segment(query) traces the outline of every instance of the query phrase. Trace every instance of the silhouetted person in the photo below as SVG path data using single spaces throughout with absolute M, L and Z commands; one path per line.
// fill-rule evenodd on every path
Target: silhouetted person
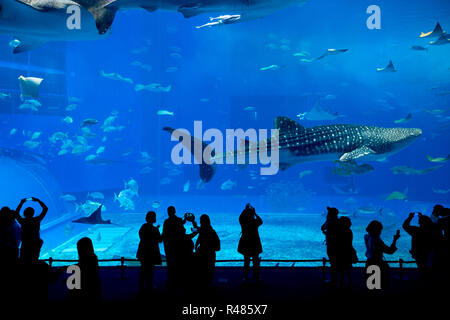
M 325 235 L 326 239 L 327 253 L 330 263 L 331 275 L 332 273 L 331 281 L 331 285 L 336 285 L 337 281 L 337 268 L 336 261 L 338 252 L 339 242 L 338 244 L 339 222 L 338 216 L 339 212 L 337 208 L 327 207 L 327 217 L 325 223 L 321 226 L 321 230 Z
M 78 260 L 78 265 L 80 269 L 80 275 L 81 289 L 73 289 L 68 292 L 68 298 L 71 300 L 76 300 L 88 302 L 94 301 L 98 301 L 102 299 L 102 287 L 99 272 L 98 260 L 94 250 L 93 244 L 91 239 L 87 237 L 83 237 L 77 242 Z
M 259 256 L 262 252 L 262 247 L 258 229 L 262 225 L 263 221 L 256 213 L 255 208 L 248 203 L 239 218 L 239 220 L 241 227 L 241 237 L 238 246 L 238 252 L 244 256 L 244 278 L 245 282 L 248 282 L 249 276 L 250 261 L 253 260 L 253 276 L 256 281 L 260 281 L 260 263 Z
M 27 199 L 22 199 L 17 208 L 15 212 L 16 218 L 21 226 L 21 238 L 22 244 L 20 250 L 20 259 L 23 261 L 28 263 L 39 259 L 39 254 L 41 246 L 42 248 L 43 241 L 40 237 L 40 224 L 46 214 L 48 210 L 47 206 L 40 200 L 32 196 L 31 200 L 36 202 L 40 204 L 42 208 L 42 212 L 36 217 L 33 216 L 35 212 L 33 208 L 29 207 L 25 209 L 23 214 L 24 218 L 20 217 L 20 212 Z
M 200 226 L 198 229 L 198 237 L 196 241 L 195 248 L 197 255 L 197 262 L 199 278 L 202 285 L 207 286 L 211 284 L 213 280 L 214 276 L 214 272 L 216 256 L 216 251 L 220 251 L 220 240 L 217 234 L 213 228 L 212 228 L 209 216 L 204 213 L 200 218 Z
M 190 213 L 186 213 L 184 216 L 183 223 L 187 221 L 192 223 L 191 233 L 186 233 L 186 230 L 183 226 L 183 233 L 182 238 L 179 244 L 178 250 L 179 258 L 177 265 L 177 277 L 178 279 L 177 284 L 186 288 L 190 288 L 190 285 L 194 285 L 193 281 L 195 280 L 194 274 L 196 266 L 194 256 L 194 244 L 193 240 L 198 234 L 199 230 L 194 214 Z
M 432 269 L 434 265 L 435 254 L 440 240 L 439 230 L 437 226 L 433 224 L 432 220 L 428 217 L 419 213 L 419 226 L 411 226 L 411 221 L 416 213 L 410 213 L 408 217 L 403 224 L 403 228 L 411 237 L 411 248 L 410 253 L 415 260 L 420 274 L 424 281 L 431 281 L 430 276 L 432 276 Z
M 351 287 L 351 269 L 353 263 L 357 262 L 356 252 L 352 245 L 353 237 L 353 233 L 351 229 L 351 222 L 350 218 L 344 216 L 339 218 L 338 223 L 337 245 L 337 249 L 335 258 L 336 270 L 339 276 L 340 287 Z M 344 279 L 347 278 L 347 281 Z
M 16 221 L 14 211 L 7 207 L 3 207 L 0 211 L 0 272 L 3 276 L 2 283 L 2 288 L 3 292 L 7 292 L 10 296 L 8 300 L 14 301 L 17 288 L 16 277 L 18 271 L 17 268 L 18 264 L 20 239 L 21 238 L 20 231 L 20 227 Z
M 16 220 L 14 211 L 7 207 L 3 207 L 0 211 L 0 254 L 3 262 L 9 265 L 14 265 L 18 262 L 19 254 L 19 247 L 21 239 L 21 229 Z
M 389 283 L 388 275 L 389 269 L 389 265 L 384 259 L 383 254 L 393 254 L 397 250 L 396 243 L 400 236 L 400 232 L 398 229 L 396 234 L 394 235 L 392 244 L 388 247 L 380 238 L 383 227 L 382 223 L 376 220 L 372 220 L 368 225 L 366 229 L 367 233 L 364 237 L 366 248 L 366 255 L 367 259 L 366 264 L 366 268 L 372 265 L 376 265 L 380 268 L 381 274 L 381 280 L 382 288 L 386 288 Z
M 20 298 L 20 301 L 35 302 L 45 302 L 48 298 L 48 286 L 52 283 L 56 282 L 65 269 L 66 268 L 53 269 L 44 261 L 36 259 L 32 260 L 22 260 L 19 265 L 17 274 L 19 275 L 15 284 L 18 287 L 17 294 Z M 41 247 L 39 247 L 36 254 L 39 256 Z
M 161 236 L 158 228 L 153 225 L 156 221 L 156 213 L 152 211 L 149 211 L 146 216 L 146 223 L 142 225 L 139 231 L 140 240 L 138 250 L 136 255 L 141 264 L 141 268 L 139 278 L 139 289 L 141 293 L 146 289 L 152 289 L 153 278 L 154 274 L 154 266 L 162 264 L 159 245 L 162 241 L 162 236 Z
M 441 205 L 435 205 L 432 213 L 431 218 L 435 225 L 439 229 L 440 239 L 436 254 L 436 267 L 438 272 L 440 276 L 444 277 L 444 285 L 449 285 L 450 279 L 450 209 L 446 208 Z
M 183 246 L 185 235 L 184 220 L 176 216 L 176 209 L 172 206 L 167 207 L 168 218 L 164 222 L 162 235 L 167 266 L 167 271 L 169 286 L 177 283 L 181 260 L 180 254 Z

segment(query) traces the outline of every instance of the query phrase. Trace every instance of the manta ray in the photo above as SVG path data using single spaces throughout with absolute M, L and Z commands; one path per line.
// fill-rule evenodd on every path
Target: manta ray
M 101 214 L 101 210 L 103 206 L 103 204 L 102 203 L 90 216 L 86 217 L 83 217 L 76 220 L 72 221 L 73 223 L 92 224 L 111 224 L 111 220 L 103 220 Z
M 279 116 L 274 119 L 274 127 L 279 130 L 279 169 L 283 171 L 297 164 L 306 162 L 325 161 L 350 161 L 362 158 L 366 160 L 375 160 L 386 157 L 401 150 L 411 144 L 422 134 L 422 130 L 418 128 L 386 128 L 367 125 L 346 124 L 324 125 L 306 128 L 295 121 L 283 116 Z M 200 164 L 200 177 L 205 182 L 210 181 L 215 173 L 218 165 L 213 162 L 210 166 L 204 162 Z M 214 160 L 225 155 L 211 153 Z M 163 129 L 173 134 L 175 130 L 167 127 Z M 265 143 L 269 149 L 271 144 L 269 138 Z M 203 152 L 208 145 L 203 142 L 202 147 Z M 249 155 L 249 148 L 245 147 L 245 155 Z M 235 156 L 242 153 L 242 150 L 236 150 Z M 197 138 L 191 137 L 191 141 Z
M 441 35 L 446 33 L 442 28 L 439 22 L 438 21 L 435 27 L 432 31 L 425 33 L 422 32 L 420 36 L 420 38 L 428 37 L 432 37 L 435 36 L 440 37 Z
M 390 60 L 388 64 L 385 68 L 377 68 L 376 72 L 395 72 L 397 71 L 393 64 L 392 60 Z
M 339 117 L 344 117 L 343 115 L 339 115 L 337 112 L 333 113 L 330 112 L 325 110 L 320 106 L 319 101 L 321 99 L 317 99 L 314 105 L 310 111 L 302 113 L 300 113 L 296 116 L 301 120 L 320 121 L 325 121 L 334 120 L 338 118 Z

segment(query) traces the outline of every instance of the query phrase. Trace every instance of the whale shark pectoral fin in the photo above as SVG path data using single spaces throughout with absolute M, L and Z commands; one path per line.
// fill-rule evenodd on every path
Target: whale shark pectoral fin
M 339 159 L 339 161 L 347 161 L 354 160 L 369 154 L 375 154 L 375 151 L 366 146 L 362 146 L 362 147 L 356 149 L 351 151 L 352 152 L 344 153 Z
M 101 8 L 90 8 L 88 9 L 89 11 L 93 16 L 96 22 L 96 26 L 98 31 L 100 35 L 104 34 L 108 31 L 112 24 L 114 20 L 118 8 L 112 7 L 103 7 Z
M 15 54 L 25 52 L 34 49 L 43 45 L 46 41 L 42 39 L 30 37 L 20 37 L 19 39 L 20 43 L 18 46 L 14 48 L 13 53 Z
M 198 9 L 200 9 L 200 7 L 198 4 L 195 4 L 191 5 L 183 5 L 178 8 L 178 11 L 183 14 L 184 18 L 190 18 L 195 16 L 202 12 Z

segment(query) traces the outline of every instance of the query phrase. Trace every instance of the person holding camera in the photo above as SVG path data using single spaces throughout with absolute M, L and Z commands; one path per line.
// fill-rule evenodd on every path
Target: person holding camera
M 256 213 L 255 208 L 250 205 L 252 204 L 247 204 L 240 216 L 239 220 L 241 227 L 241 235 L 238 246 L 238 252 L 244 256 L 244 279 L 246 283 L 249 281 L 249 275 L 250 261 L 253 260 L 253 277 L 258 283 L 260 280 L 260 261 L 259 256 L 262 252 L 262 247 L 258 229 L 262 225 L 263 221 Z

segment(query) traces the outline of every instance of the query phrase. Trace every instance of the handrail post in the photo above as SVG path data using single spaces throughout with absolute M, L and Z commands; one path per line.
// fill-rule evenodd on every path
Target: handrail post
M 325 257 L 323 257 L 322 262 L 322 271 L 323 281 L 327 280 L 326 279 L 326 261 L 327 261 Z
M 399 269 L 400 275 L 399 275 L 401 282 L 403 279 L 403 261 L 404 263 L 403 259 L 400 258 L 399 261 Z
M 52 257 L 49 257 L 49 267 L 52 267 L 53 259 Z
M 121 272 L 121 278 L 123 281 L 124 277 L 124 266 L 125 260 L 124 262 L 124 257 L 121 257 L 120 262 L 121 260 L 121 268 L 120 266 Z

